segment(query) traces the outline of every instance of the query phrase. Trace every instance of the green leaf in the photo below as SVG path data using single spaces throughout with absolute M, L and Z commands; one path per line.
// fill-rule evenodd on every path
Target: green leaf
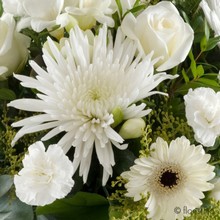
M 199 78 L 197 81 L 202 83 L 208 86 L 213 87 L 219 87 L 220 90 L 220 85 L 214 80 L 203 77 L 204 78 Z
M 119 175 L 123 172 L 129 170 L 130 167 L 134 164 L 134 160 L 136 159 L 135 155 L 128 149 L 124 150 L 123 151 L 115 148 L 114 150 L 115 160 L 115 166 L 113 167 L 114 173 L 114 174 L 118 176 Z
M 189 82 L 189 78 L 186 73 L 185 69 L 182 69 L 182 74 L 185 81 L 187 84 Z
M 2 16 L 3 10 L 2 4 L 2 0 L 0 0 L 0 18 Z
M 76 195 L 71 198 L 67 198 L 60 200 L 55 201 L 53 204 L 42 207 L 38 207 L 36 210 L 37 215 L 50 215 L 54 216 L 57 220 L 65 220 L 69 219 L 80 220 L 109 220 L 108 213 L 109 204 L 107 199 L 99 195 L 94 193 L 78 192 Z
M 0 178 L 0 197 L 1 197 L 9 191 L 13 183 L 13 180 L 12 176 L 8 175 L 1 175 Z
M 138 6 L 140 2 L 140 0 L 136 0 L 134 4 L 134 7 Z
M 195 80 L 197 81 L 192 81 L 186 84 L 185 84 L 176 90 L 176 92 L 181 94 L 184 95 L 187 93 L 190 88 L 194 89 L 200 87 L 207 87 L 211 88 L 217 92 L 218 91 L 220 91 L 220 85 L 216 82 L 212 80 L 205 78 L 201 78 L 199 79 Z
M 22 202 L 18 199 L 16 198 L 12 198 L 11 194 L 9 192 L 2 197 L 0 199 L 0 219 L 3 220 L 33 220 L 34 218 L 32 206 L 30 206 Z
M 216 81 L 218 76 L 218 73 L 205 73 L 205 78 L 211 79 Z
M 220 177 L 220 164 L 216 164 L 215 167 L 214 173 L 215 172 L 217 177 Z
M 143 11 L 146 7 L 146 5 L 141 5 L 137 6 L 131 9 L 130 12 L 134 14 L 141 11 L 142 9 Z
M 206 51 L 207 47 L 207 40 L 206 36 L 203 36 L 200 43 L 200 48 L 202 52 Z
M 190 68 L 194 78 L 194 80 L 197 76 L 197 69 L 195 60 L 192 60 L 191 63 Z
M 1 88 L 0 91 L 0 99 L 3 100 L 12 100 L 16 99 L 16 95 L 12 90 L 5 88 Z
M 207 46 L 205 51 L 207 51 L 211 50 L 218 44 L 220 40 L 220 36 L 218 36 L 214 38 L 210 38 L 207 43 Z
M 208 40 L 210 36 L 210 32 L 208 23 L 206 19 L 205 18 L 204 25 L 204 29 L 206 40 Z
M 122 8 L 121 1 L 119 0 L 115 0 L 119 11 L 120 17 L 122 17 L 122 12 L 123 14 Z
M 36 218 L 36 220 L 49 220 L 46 216 L 40 215 L 39 214 Z
M 189 57 L 191 61 L 190 68 L 193 75 L 194 79 L 197 78 L 197 69 L 196 62 L 194 58 L 194 56 L 192 52 L 192 50 L 190 50 L 189 55 Z
M 198 77 L 200 77 L 204 75 L 204 69 L 202 65 L 198 65 L 200 66 L 197 66 L 196 73 Z

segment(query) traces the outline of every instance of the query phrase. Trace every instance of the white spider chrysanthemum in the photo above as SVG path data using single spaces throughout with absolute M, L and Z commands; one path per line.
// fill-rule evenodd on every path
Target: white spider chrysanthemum
M 125 186 L 127 190 L 126 196 L 130 197 L 134 197 L 134 201 L 140 200 L 144 197 L 150 195 L 146 204 L 149 212 L 147 217 L 153 220 L 163 219 L 166 220 L 170 220 L 183 219 L 188 213 L 183 212 L 184 207 L 192 211 L 194 209 L 199 207 L 203 204 L 200 199 L 204 198 L 203 191 L 207 191 L 213 189 L 213 184 L 206 182 L 214 178 L 214 166 L 207 164 L 211 156 L 205 153 L 205 152 L 201 145 L 198 146 L 190 145 L 190 141 L 183 136 L 172 141 L 169 146 L 162 138 L 157 138 L 156 142 L 151 145 L 151 153 L 149 157 L 142 157 L 135 160 L 135 165 L 131 167 L 130 171 L 126 171 L 121 175 L 129 181 Z
M 28 111 L 44 113 L 20 121 L 13 124 L 14 127 L 24 126 L 18 132 L 15 137 L 12 144 L 25 134 L 53 128 L 41 139 L 44 141 L 49 139 L 62 132 L 66 132 L 58 143 L 67 152 L 71 146 L 75 147 L 73 165 L 75 170 L 80 165 L 79 173 L 83 178 L 85 183 L 87 179 L 94 145 L 99 162 L 103 167 L 103 186 L 112 173 L 112 167 L 115 163 L 112 147 L 112 144 L 120 149 L 125 149 L 128 145 L 120 145 L 123 141 L 122 137 L 110 126 L 114 123 L 113 111 L 119 108 L 121 113 L 123 113 L 123 120 L 136 117 L 143 117 L 151 111 L 149 109 L 144 111 L 145 104 L 136 105 L 134 103 L 146 97 L 159 92 L 151 91 L 162 81 L 166 79 L 172 79 L 176 77 L 163 73 L 153 74 L 153 68 L 154 62 L 151 61 L 151 55 L 147 56 L 142 61 L 139 55 L 135 58 L 137 49 L 136 45 L 133 41 L 124 38 L 122 32 L 118 30 L 114 45 L 110 36 L 107 41 L 107 30 L 106 26 L 100 29 L 98 36 L 94 36 L 93 43 L 89 42 L 87 35 L 76 26 L 70 33 L 70 37 L 58 48 L 54 42 L 49 38 L 48 41 L 49 49 L 43 48 L 43 57 L 46 67 L 46 71 L 32 61 L 31 65 L 37 74 L 36 79 L 30 77 L 19 75 L 14 76 L 21 81 L 23 86 L 36 89 L 41 93 L 37 93 L 38 99 L 20 99 L 10 102 L 9 106 Z

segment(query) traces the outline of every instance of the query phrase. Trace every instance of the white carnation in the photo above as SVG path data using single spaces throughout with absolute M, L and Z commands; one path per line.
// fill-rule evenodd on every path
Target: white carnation
M 214 145 L 216 139 L 220 134 L 220 92 L 216 93 L 213 89 L 209 88 L 198 88 L 194 90 L 190 89 L 187 95 L 184 95 L 186 116 L 188 124 L 193 128 L 195 135 L 195 140 L 207 147 Z
M 47 151 L 45 151 L 45 148 L 42 142 L 36 142 L 30 146 L 28 150 L 29 154 L 26 154 L 23 160 L 23 168 L 14 178 L 14 182 L 16 190 L 16 194 L 19 199 L 24 202 L 30 205 L 43 206 L 49 204 L 58 199 L 65 197 L 70 191 L 74 184 L 74 181 L 72 180 L 73 172 L 73 168 L 72 163 L 64 153 L 60 146 L 56 145 L 50 145 Z

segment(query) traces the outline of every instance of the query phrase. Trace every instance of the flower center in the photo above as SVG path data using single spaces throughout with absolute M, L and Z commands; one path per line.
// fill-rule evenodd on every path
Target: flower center
M 88 93 L 89 97 L 93 100 L 96 101 L 94 100 L 99 100 L 101 97 L 100 91 L 97 89 L 92 89 L 94 90 L 89 90 Z
M 175 191 L 180 189 L 185 183 L 186 181 L 186 176 L 183 171 L 179 164 L 169 163 L 164 163 L 157 167 L 156 167 L 152 174 L 151 178 L 148 183 L 154 193 L 159 195 L 164 194 L 164 195 L 177 192 Z
M 177 185 L 179 179 L 178 174 L 178 173 L 172 171 L 172 170 L 168 170 L 163 173 L 162 174 L 160 178 L 160 182 L 164 187 L 168 187 L 171 188 L 176 185 Z

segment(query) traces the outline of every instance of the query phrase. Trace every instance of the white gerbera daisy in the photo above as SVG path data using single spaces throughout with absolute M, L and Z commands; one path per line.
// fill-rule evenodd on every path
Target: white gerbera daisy
M 115 163 L 112 147 L 112 144 L 120 149 L 125 149 L 128 145 L 119 145 L 123 142 L 123 138 L 110 126 L 114 123 L 114 118 L 112 112 L 116 109 L 120 109 L 121 114 L 123 114 L 123 120 L 136 117 L 143 117 L 151 111 L 149 109 L 144 111 L 145 104 L 136 105 L 134 103 L 146 97 L 159 92 L 151 92 L 160 82 L 166 79 L 172 79 L 176 77 L 163 73 L 153 74 L 153 63 L 150 55 L 141 60 L 140 56 L 135 58 L 136 50 L 136 44 L 132 41 L 128 39 L 124 39 L 122 32 L 118 31 L 114 45 L 110 36 L 107 43 L 107 30 L 106 26 L 99 30 L 99 35 L 94 37 L 94 41 L 92 45 L 90 44 L 86 34 L 76 26 L 70 33 L 70 38 L 65 40 L 65 44 L 60 44 L 59 50 L 57 45 L 48 37 L 49 49 L 44 48 L 43 53 L 43 58 L 46 65 L 46 70 L 39 67 L 36 63 L 32 61 L 31 65 L 37 74 L 36 79 L 26 76 L 18 75 L 14 76 L 21 81 L 23 86 L 37 89 L 41 93 L 37 93 L 38 99 L 21 99 L 12 101 L 9 106 L 28 111 L 39 112 L 44 113 L 20 121 L 13 124 L 13 126 L 18 127 L 23 126 L 15 137 L 12 144 L 25 134 L 53 128 L 42 140 L 47 140 L 62 132 L 66 133 L 60 140 L 58 144 L 63 146 L 64 152 L 67 152 L 71 146 L 75 147 L 75 151 L 73 164 L 75 170 L 80 165 L 79 173 L 83 178 L 86 183 L 90 165 L 94 145 L 99 162 L 103 167 L 103 184 L 105 184 L 109 176 L 112 175 L 112 167 Z
M 160 138 L 157 138 L 156 142 L 151 145 L 151 154 L 148 158 L 143 157 L 135 160 L 135 165 L 128 171 L 123 173 L 122 176 L 129 181 L 126 185 L 127 191 L 126 196 L 130 197 L 134 197 L 134 201 L 138 201 L 144 196 L 151 194 L 146 204 L 149 212 L 148 217 L 154 220 L 162 219 L 169 220 L 183 219 L 187 213 L 183 213 L 183 208 L 186 207 L 191 210 L 201 206 L 202 203 L 200 199 L 204 198 L 203 191 L 207 191 L 213 189 L 213 184 L 206 182 L 214 178 L 214 167 L 206 163 L 210 160 L 210 155 L 206 154 L 201 145 L 197 146 L 190 144 L 189 140 L 184 137 L 171 141 L 169 148 L 167 142 Z
M 69 193 L 73 186 L 74 182 L 72 178 L 73 174 L 73 167 L 71 162 L 69 159 L 64 153 L 61 147 L 57 145 L 50 145 L 46 152 L 43 143 L 39 141 L 31 145 L 28 149 L 28 153 L 23 160 L 23 168 L 14 178 L 14 182 L 16 190 L 16 194 L 20 200 L 30 205 L 44 206 L 51 203 L 57 199 L 60 199 L 64 197 Z

